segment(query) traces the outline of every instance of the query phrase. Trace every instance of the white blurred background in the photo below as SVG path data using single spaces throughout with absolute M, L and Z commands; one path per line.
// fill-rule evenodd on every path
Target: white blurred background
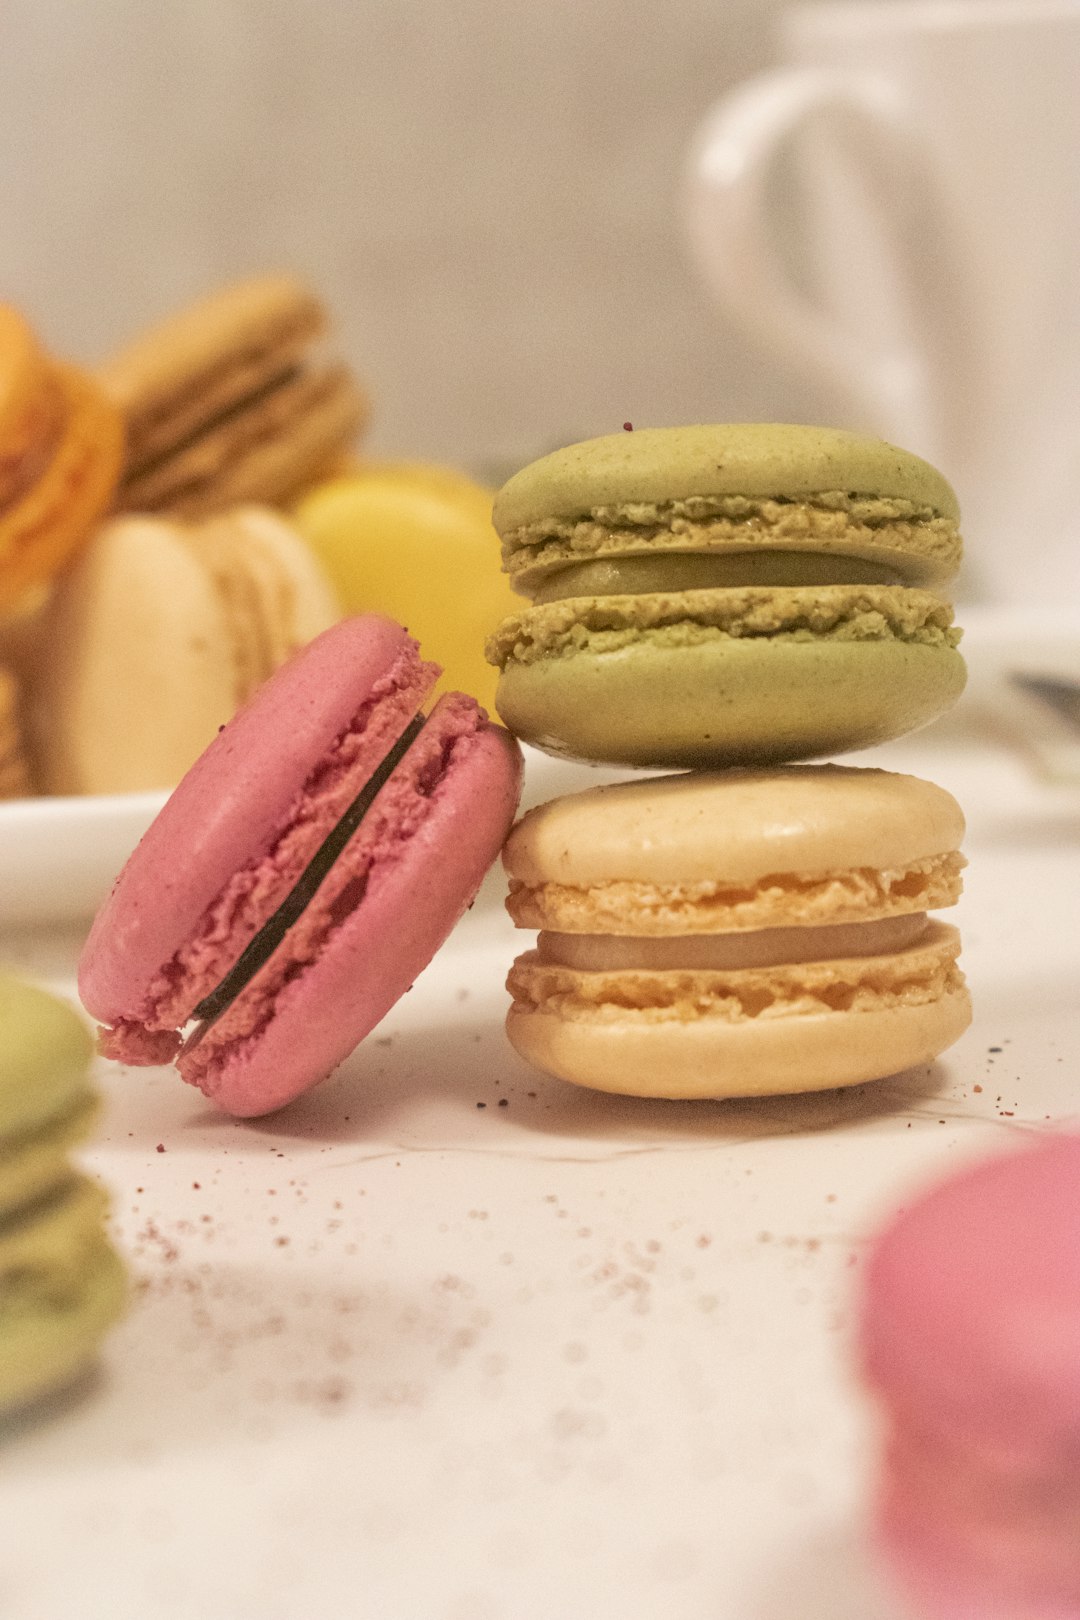
M 560 441 L 618 429 L 624 420 L 653 425 L 706 419 L 813 418 L 814 403 L 731 328 L 700 286 L 689 264 L 677 207 L 680 175 L 690 135 L 720 91 L 770 61 L 772 0 L 543 0 L 154 0 L 3 0 L 0 28 L 0 297 L 22 306 L 54 349 L 93 362 L 135 329 L 231 276 L 283 266 L 307 273 L 332 305 L 348 355 L 375 398 L 372 449 L 442 459 L 494 476 Z

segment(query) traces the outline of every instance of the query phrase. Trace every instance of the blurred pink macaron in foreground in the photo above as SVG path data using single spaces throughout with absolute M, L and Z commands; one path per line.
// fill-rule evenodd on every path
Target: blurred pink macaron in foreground
M 877 1239 L 870 1256 L 862 1310 L 861 1343 L 864 1375 L 884 1406 L 889 1431 L 876 1505 L 876 1532 L 884 1558 L 918 1616 L 931 1620 L 1080 1620 L 1080 1136 L 1062 1135 L 962 1171 L 905 1208 Z
M 368 614 L 336 624 L 280 668 L 218 735 L 183 779 L 129 860 L 93 925 L 79 964 L 79 990 L 87 1010 L 100 1021 L 103 1053 L 131 1065 L 176 1062 L 182 1076 L 231 1114 L 252 1117 L 281 1107 L 331 1072 L 407 990 L 469 904 L 510 829 L 520 792 L 522 761 L 517 743 L 464 694 L 444 695 L 425 718 L 420 712 L 440 673 L 398 624 Z

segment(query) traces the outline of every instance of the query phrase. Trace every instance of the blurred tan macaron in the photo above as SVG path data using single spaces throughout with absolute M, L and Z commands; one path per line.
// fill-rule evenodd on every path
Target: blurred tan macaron
M 29 728 L 37 778 L 44 792 L 55 794 L 105 794 L 172 787 L 233 713 L 284 660 L 342 616 L 334 588 L 300 536 L 276 512 L 246 505 L 198 526 L 147 516 L 115 518 L 102 527 L 60 581 L 40 621 L 28 712 Z
M 369 416 L 369 403 L 345 364 L 319 351 L 329 321 L 321 300 L 300 278 L 273 273 L 231 284 L 193 303 L 136 337 L 99 367 L 96 380 L 124 416 L 127 460 L 114 508 L 121 511 L 155 512 L 199 520 L 245 500 L 279 504 L 309 482 L 348 450 Z

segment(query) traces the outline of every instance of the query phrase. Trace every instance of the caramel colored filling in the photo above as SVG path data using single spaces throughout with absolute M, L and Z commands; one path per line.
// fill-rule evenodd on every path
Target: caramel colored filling
M 537 940 L 537 956 L 541 963 L 586 971 L 712 969 L 721 970 L 764 967 L 836 959 L 861 958 L 903 950 L 926 933 L 927 914 L 920 912 L 868 922 L 803 928 L 776 928 L 735 933 L 656 937 L 621 935 L 568 934 L 542 931 Z
M 584 888 L 552 883 L 531 886 L 512 878 L 506 907 L 517 926 L 568 934 L 629 934 L 644 936 L 719 934 L 750 930 L 819 927 L 844 923 L 868 923 L 879 918 L 922 912 L 954 904 L 961 894 L 964 856 L 955 851 L 896 869 L 856 869 L 815 874 L 781 873 L 764 876 L 752 885 L 714 879 L 677 885 L 660 885 L 624 879 Z
M 695 1022 L 706 1016 L 733 1022 L 926 1005 L 963 991 L 964 978 L 956 963 L 961 943 L 956 929 L 935 921 L 907 948 L 864 956 L 742 968 L 681 967 L 676 969 L 634 968 L 587 970 L 543 962 L 538 951 L 525 952 L 512 966 L 506 984 L 519 1011 L 540 1011 L 569 1021 L 622 1022 L 629 1016 L 652 1022 Z

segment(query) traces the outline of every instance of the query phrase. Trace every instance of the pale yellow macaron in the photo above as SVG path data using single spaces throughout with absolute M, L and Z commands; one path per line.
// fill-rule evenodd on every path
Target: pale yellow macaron
M 370 462 L 362 464 L 309 491 L 294 510 L 297 525 L 328 572 L 348 612 L 381 612 L 403 624 L 444 671 L 440 690 L 466 692 L 492 710 L 497 676 L 484 657 L 484 640 L 516 606 L 509 583 L 499 570 L 497 541 L 491 520 L 491 492 L 454 469 L 423 463 Z
M 970 1021 L 970 1000 L 958 965 L 959 934 L 926 914 L 956 901 L 961 889 L 963 816 L 954 799 L 939 787 L 911 776 L 828 765 L 676 775 L 603 787 L 541 805 L 518 822 L 503 853 L 511 883 L 507 906 L 517 925 L 540 930 L 536 948 L 518 958 L 509 974 L 508 1038 L 526 1060 L 563 1079 L 610 1092 L 673 1098 L 741 1096 L 809 1091 L 869 1081 L 931 1060 L 956 1040 Z

